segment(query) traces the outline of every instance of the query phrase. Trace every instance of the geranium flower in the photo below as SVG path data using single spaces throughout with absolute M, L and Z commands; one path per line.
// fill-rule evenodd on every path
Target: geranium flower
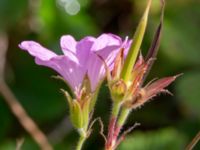
M 98 86 L 105 76 L 105 71 L 102 60 L 100 59 L 98 55 L 102 57 L 110 68 L 114 67 L 113 66 L 113 61 L 116 55 L 120 48 L 123 43 L 120 37 L 112 34 L 103 34 L 96 38 L 88 36 L 77 42 L 73 37 L 69 35 L 65 35 L 61 37 L 60 44 L 63 55 L 59 55 L 45 48 L 36 42 L 32 41 L 24 41 L 18 46 L 23 50 L 28 51 L 28 53 L 34 57 L 36 64 L 44 66 L 51 68 L 56 71 L 64 78 L 76 95 L 80 94 L 80 89 L 82 85 L 84 78 L 87 75 L 89 79 L 91 90 L 91 92 L 94 92 Z M 128 46 L 126 46 L 126 47 L 128 51 Z

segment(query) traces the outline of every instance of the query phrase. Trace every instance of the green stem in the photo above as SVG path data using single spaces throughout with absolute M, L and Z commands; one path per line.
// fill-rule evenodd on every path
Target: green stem
M 81 150 L 86 139 L 86 137 L 82 136 L 80 136 L 79 140 L 76 147 L 76 150 Z
M 116 117 L 117 118 L 121 105 L 122 104 L 118 102 L 114 102 L 113 105 L 111 117 L 112 119 L 112 117 Z
M 117 126 L 122 127 L 127 119 L 129 115 L 130 111 L 130 109 L 123 107 L 118 119 L 117 124 Z

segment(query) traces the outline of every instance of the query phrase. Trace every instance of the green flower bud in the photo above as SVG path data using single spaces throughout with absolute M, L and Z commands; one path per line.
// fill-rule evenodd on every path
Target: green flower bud
M 85 102 L 83 106 L 82 107 L 82 111 L 83 125 L 83 126 L 86 130 L 89 122 L 90 107 L 91 98 L 89 96 L 86 100 L 85 98 Z
M 70 107 L 70 119 L 75 128 L 80 129 L 78 128 L 83 128 L 83 115 L 80 105 L 77 100 L 74 100 L 72 103 L 72 107 Z
M 110 88 L 111 90 L 111 95 L 113 100 L 118 102 L 123 100 L 125 95 L 126 95 L 127 88 L 126 85 L 123 80 L 118 80 L 118 81 L 112 84 Z
M 79 132 L 80 128 L 82 130 L 87 131 L 87 128 L 89 121 L 90 108 L 91 96 L 90 94 L 86 94 L 84 88 L 81 92 L 81 95 L 80 99 L 72 99 L 68 92 L 64 90 L 61 90 L 64 94 L 67 99 L 69 106 L 70 114 L 70 118 L 71 122 L 76 129 L 78 129 Z

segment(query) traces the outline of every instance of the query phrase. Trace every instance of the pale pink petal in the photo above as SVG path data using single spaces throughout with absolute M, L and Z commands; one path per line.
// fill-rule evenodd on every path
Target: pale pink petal
M 76 52 L 76 47 L 77 41 L 70 35 L 65 35 L 61 37 L 60 42 L 61 48 L 64 54 L 68 54 L 68 52 L 71 52 L 75 54 Z
M 73 61 L 77 63 L 79 63 L 79 61 L 76 55 L 76 47 L 77 43 L 75 39 L 71 36 L 69 35 L 64 35 L 66 36 L 62 36 L 60 40 L 60 45 L 63 52 L 65 56 L 66 56 Z
M 35 59 L 36 64 L 46 66 L 53 69 L 59 73 L 68 83 L 70 87 L 74 90 L 75 90 L 81 86 L 83 78 L 86 72 L 87 71 L 82 68 L 81 68 L 75 55 L 71 53 L 71 57 L 69 56 L 57 56 L 56 54 L 49 50 L 43 47 L 39 44 L 33 41 L 25 41 L 20 44 L 19 45 L 20 48 L 24 50 L 29 52 Z
M 103 34 L 99 36 L 95 41 L 91 49 L 93 51 L 98 51 L 103 49 L 107 47 L 118 46 L 122 44 L 121 38 L 115 35 L 111 34 Z
M 96 54 L 92 53 L 90 55 L 90 60 L 89 58 L 88 63 L 87 67 L 88 67 L 87 73 L 89 77 L 91 85 L 92 92 L 93 90 L 94 92 L 100 82 L 101 79 L 102 81 L 103 77 L 104 76 L 102 76 L 104 68 L 103 69 L 102 61 Z
M 36 58 L 38 58 L 42 60 L 48 60 L 52 58 L 53 57 L 58 56 L 55 53 L 45 48 L 38 43 L 33 41 L 24 41 L 20 43 L 19 46 L 22 50 L 28 51 L 28 53 Z
M 76 47 L 77 51 L 76 49 L 76 55 L 79 60 L 80 65 L 85 68 L 87 68 L 87 64 L 90 56 L 91 50 L 91 48 L 95 40 L 95 38 L 93 37 L 88 36 L 84 38 L 77 43 Z
M 91 81 L 93 91 L 97 87 L 100 81 L 104 79 L 105 75 L 105 70 L 104 65 L 102 61 L 99 57 L 100 56 L 103 58 L 110 70 L 112 70 L 114 65 L 114 60 L 119 51 L 122 47 L 126 49 L 129 49 L 130 45 L 128 44 L 130 43 L 127 39 L 126 42 L 122 42 L 120 37 L 110 34 L 103 34 L 97 38 L 94 43 L 94 44 L 91 49 L 92 49 L 93 53 L 90 57 L 88 64 L 88 74 Z
M 109 70 L 112 70 L 114 66 L 114 61 L 117 55 L 121 48 L 124 48 L 126 52 L 127 53 L 130 47 L 130 45 L 131 41 L 129 40 L 128 39 L 123 42 L 122 43 L 120 38 L 114 36 L 114 40 L 115 38 L 119 41 L 117 42 L 111 42 L 111 44 L 108 43 L 106 44 L 111 46 L 106 46 L 103 48 L 97 51 L 95 51 L 95 54 L 101 56 L 104 60 L 109 68 Z M 97 73 L 90 74 L 90 78 L 92 78 L 94 80 L 102 80 L 105 76 L 105 68 L 101 59 L 99 62 L 99 58 L 98 61 L 96 61 L 92 60 L 90 65 L 92 66 L 93 62 L 96 62 L 95 68 L 90 67 L 87 69 L 91 72 L 90 70 L 94 69 L 93 72 L 97 71 L 95 72 Z M 109 38 L 111 39 L 113 38 L 113 34 L 112 36 L 108 35 Z M 106 35 L 101 36 L 103 37 L 108 36 Z M 96 60 L 98 58 L 93 58 Z M 115 44 L 117 45 L 114 45 Z
M 39 60 L 41 59 L 36 59 L 36 64 L 46 66 L 53 69 L 59 73 L 67 82 L 74 91 L 78 91 L 76 90 L 79 89 L 82 83 L 84 76 L 86 72 L 86 70 L 85 70 L 76 63 L 68 58 L 69 57 L 63 56 L 56 56 L 58 57 L 54 57 L 47 61 Z

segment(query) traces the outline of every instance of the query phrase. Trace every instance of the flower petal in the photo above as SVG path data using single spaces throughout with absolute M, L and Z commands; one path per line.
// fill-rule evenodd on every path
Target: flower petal
M 96 53 L 94 53 L 94 52 L 90 54 L 87 66 L 88 72 L 87 71 L 91 84 L 92 90 L 94 91 L 98 85 L 104 78 L 106 75 L 106 73 L 104 63 L 99 57 L 98 55 L 102 56 L 101 57 L 106 63 L 110 71 L 113 67 L 114 66 L 113 61 L 114 63 L 114 58 L 115 58 L 117 54 L 117 50 L 113 49 L 111 49 L 105 48 L 105 49 L 100 51 Z
M 93 52 L 94 53 L 90 55 L 90 58 L 88 64 L 88 72 L 89 78 L 91 81 L 92 86 L 91 86 L 93 90 L 97 87 L 99 83 L 105 76 L 105 70 L 103 62 L 99 57 L 100 56 L 106 63 L 110 71 L 111 69 L 112 71 L 114 64 L 114 60 L 120 49 L 123 47 L 126 49 L 128 49 L 130 45 L 130 43 L 127 39 L 127 42 L 122 42 L 120 37 L 110 34 L 103 34 L 97 38 L 94 43 L 91 49 Z
M 79 61 L 76 55 L 76 46 L 77 42 L 76 41 L 73 37 L 69 35 L 64 35 L 66 36 L 62 36 L 60 40 L 60 45 L 63 52 L 65 56 L 66 56 L 73 61 L 77 63 L 79 63 Z
M 95 91 L 96 87 L 97 89 L 98 84 L 100 84 L 100 80 L 102 80 L 105 70 L 104 72 L 104 67 L 102 61 L 96 54 L 92 53 L 90 54 L 90 58 L 88 62 L 87 68 L 88 68 L 87 72 L 90 80 L 91 86 L 91 90 L 94 91 Z
M 66 56 L 56 56 L 58 57 L 54 57 L 49 60 L 45 61 L 37 58 L 36 61 L 37 64 L 40 65 L 46 66 L 53 69 L 59 73 L 67 82 L 69 85 L 75 92 L 78 91 L 81 86 L 82 82 L 86 72 L 80 65 L 75 62 L 71 60 Z
M 35 57 L 45 61 L 46 60 L 48 60 L 52 58 L 53 57 L 58 56 L 55 53 L 45 48 L 38 43 L 33 41 L 24 41 L 20 43 L 19 46 L 22 50 L 28 51 L 29 54 Z
M 61 48 L 64 54 L 68 53 L 67 54 L 69 53 L 67 52 L 71 52 L 75 54 L 76 52 L 76 47 L 77 41 L 70 35 L 65 35 L 61 37 L 60 42 Z
M 91 48 L 95 40 L 95 38 L 93 37 L 88 36 L 84 38 L 77 43 L 76 48 L 76 55 L 78 59 L 80 64 L 82 67 L 86 67 L 87 69 L 87 64 L 90 56 L 91 50 Z
M 115 35 L 111 34 L 103 34 L 97 38 L 94 43 L 91 49 L 93 51 L 98 51 L 103 49 L 107 47 L 107 48 L 113 46 L 118 46 L 122 44 L 122 42 L 121 38 Z

